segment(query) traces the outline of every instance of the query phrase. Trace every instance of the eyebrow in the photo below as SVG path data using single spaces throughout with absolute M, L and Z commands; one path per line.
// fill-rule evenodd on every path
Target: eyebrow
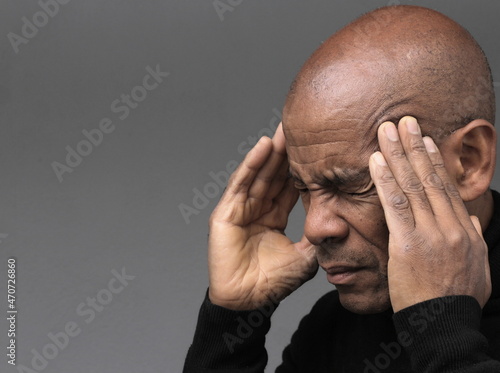
M 344 169 L 337 173 L 332 177 L 327 177 L 324 175 L 317 177 L 313 177 L 312 183 L 323 186 L 330 186 L 338 187 L 351 184 L 355 184 L 358 182 L 365 181 L 370 175 L 368 166 L 358 169 Z M 299 184 L 305 185 L 305 182 L 289 167 L 289 174 L 292 179 Z

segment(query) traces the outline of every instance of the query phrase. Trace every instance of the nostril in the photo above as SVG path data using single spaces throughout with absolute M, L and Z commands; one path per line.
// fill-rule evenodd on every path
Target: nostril
M 338 238 L 332 237 L 328 237 L 323 240 L 323 245 L 326 246 L 330 246 L 331 244 L 336 242 L 337 240 L 338 242 Z
M 324 247 L 330 248 L 335 248 L 335 244 L 337 244 L 346 238 L 344 237 L 346 236 L 341 236 L 333 237 L 335 236 L 330 236 L 326 238 L 325 238 L 320 245 Z

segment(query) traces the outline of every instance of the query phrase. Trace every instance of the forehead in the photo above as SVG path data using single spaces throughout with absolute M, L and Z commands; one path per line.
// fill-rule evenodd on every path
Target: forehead
M 377 122 L 384 104 L 380 98 L 380 90 L 372 84 L 362 84 L 361 80 L 351 81 L 347 84 L 340 84 L 338 88 L 331 92 L 317 92 L 314 86 L 302 92 L 298 91 L 295 95 L 287 100 L 283 114 L 283 122 L 289 159 L 292 170 L 307 169 L 309 174 L 313 168 L 315 173 L 322 172 L 330 172 L 335 169 L 335 174 L 359 169 L 366 168 L 370 154 L 376 149 L 377 144 L 376 140 Z
M 288 97 L 283 112 L 283 128 L 285 133 L 288 156 L 292 170 L 300 168 L 304 173 L 319 173 L 328 170 L 360 170 L 367 167 L 370 155 L 378 149 L 377 132 L 379 125 L 386 121 L 397 122 L 402 116 L 411 115 L 424 122 L 427 116 L 425 106 L 420 103 L 417 92 L 404 82 L 391 60 L 378 55 L 372 58 L 365 54 L 361 55 L 354 54 L 325 67 L 307 69 L 299 74 L 294 90 Z
M 335 180 L 341 184 L 345 182 L 352 181 L 365 177 L 368 173 L 368 160 L 370 155 L 374 150 L 359 132 L 359 126 L 356 120 L 351 121 L 345 120 L 341 125 L 337 123 L 331 123 L 331 127 L 310 129 L 310 127 L 287 129 L 287 149 L 290 166 L 292 173 L 307 182 L 315 182 L 320 179 Z
M 365 148 L 368 142 L 364 139 L 369 136 L 365 133 L 360 133 L 359 125 L 355 119 L 351 120 L 335 121 L 330 121 L 324 126 L 320 126 L 315 123 L 311 125 L 304 124 L 304 126 L 296 127 L 285 125 L 286 131 L 286 142 L 288 154 L 293 156 L 294 161 L 302 163 L 310 163 L 312 157 L 320 159 L 339 159 L 344 157 L 348 157 L 361 151 Z M 286 120 L 284 115 L 284 124 Z

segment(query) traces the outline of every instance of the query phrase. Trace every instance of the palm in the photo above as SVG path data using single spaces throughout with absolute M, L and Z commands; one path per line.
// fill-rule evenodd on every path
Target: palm
M 283 232 L 286 226 L 289 213 L 297 201 L 298 193 L 286 177 L 288 165 L 284 149 L 284 139 L 282 133 L 274 137 L 273 142 L 261 143 L 248 156 L 232 177 L 224 196 L 211 217 L 209 247 L 210 285 L 210 296 L 213 301 L 230 308 L 238 309 L 259 307 L 269 301 L 278 302 L 314 275 L 317 267 L 312 246 L 304 237 L 299 243 L 293 243 Z

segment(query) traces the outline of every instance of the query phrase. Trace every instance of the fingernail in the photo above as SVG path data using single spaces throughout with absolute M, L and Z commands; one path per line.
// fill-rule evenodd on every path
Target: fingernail
M 423 139 L 427 152 L 431 153 L 435 153 L 437 152 L 437 148 L 435 144 L 431 138 L 426 136 Z
M 387 164 L 384 157 L 380 152 L 377 152 L 373 154 L 373 157 L 376 163 L 381 166 L 387 166 Z
M 384 129 L 385 133 L 389 139 L 389 140 L 394 141 L 398 141 L 399 138 L 397 130 L 394 124 L 393 123 L 390 123 L 386 124 Z
M 406 125 L 409 132 L 413 134 L 420 134 L 420 129 L 418 124 L 415 118 L 411 117 L 407 117 L 406 120 Z

